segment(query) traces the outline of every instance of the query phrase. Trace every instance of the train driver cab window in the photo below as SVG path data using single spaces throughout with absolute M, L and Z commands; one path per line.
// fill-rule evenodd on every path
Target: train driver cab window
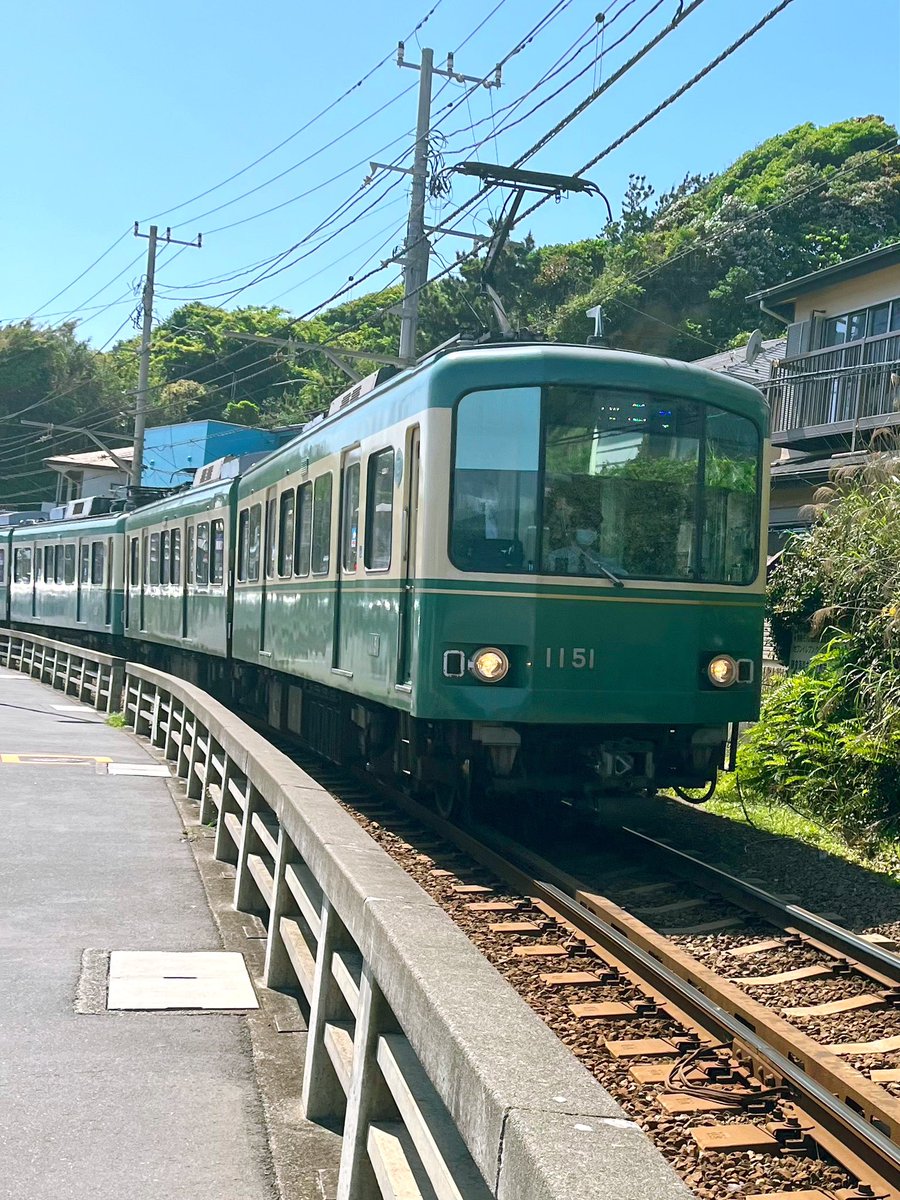
M 91 583 L 95 585 L 102 585 L 104 581 L 105 557 L 105 547 L 103 543 L 98 541 L 93 543 L 91 547 Z
M 199 522 L 196 527 L 196 582 L 198 586 L 207 586 L 209 582 L 209 568 L 210 564 L 209 545 L 209 522 Z
M 308 576 L 310 572 L 311 554 L 311 539 L 313 504 L 312 483 L 306 483 L 299 486 L 296 493 L 295 545 L 294 550 L 294 574 L 301 577 Z
M 295 495 L 293 489 L 282 494 L 280 501 L 279 537 L 278 550 L 278 573 L 281 578 L 290 577 L 292 571 L 294 551 L 294 515 Z
M 345 572 L 355 572 L 357 568 L 359 543 L 360 472 L 360 462 L 354 462 L 347 466 L 344 477 L 344 488 L 342 522 L 342 565 Z
M 64 581 L 66 585 L 74 585 L 76 576 L 76 548 L 74 543 L 67 543 L 64 548 Z
M 260 567 L 261 506 L 258 502 L 249 509 L 249 535 L 248 558 L 248 570 L 247 577 L 250 582 L 255 582 L 259 581 Z
M 140 556 L 139 539 L 137 535 L 130 538 L 130 582 L 132 588 L 137 589 L 140 583 Z
M 149 583 L 154 586 L 160 583 L 160 533 L 151 533 L 149 541 Z
M 168 530 L 164 530 L 160 536 L 160 583 L 164 586 L 168 586 L 170 579 L 170 534 Z
M 332 476 L 330 472 L 316 479 L 314 486 L 314 502 L 311 563 L 313 574 L 327 574 L 330 566 L 331 513 L 332 503 Z
M 367 471 L 366 510 L 366 531 L 364 551 L 365 565 L 370 570 L 388 570 L 391 560 L 394 486 L 394 449 L 386 449 L 370 456 Z
M 182 536 L 180 528 L 171 530 L 170 554 L 171 558 L 170 575 L 170 581 L 175 587 L 180 586 L 181 582 L 181 540 Z
M 479 572 L 533 572 L 536 568 L 537 546 L 537 517 L 541 416 L 541 391 L 538 387 L 501 389 L 469 393 L 462 398 L 457 407 L 452 519 L 450 547 L 452 561 L 463 570 Z
M 211 523 L 210 570 L 210 583 L 214 585 L 222 585 L 224 578 L 225 542 L 224 525 L 223 519 L 215 519 Z

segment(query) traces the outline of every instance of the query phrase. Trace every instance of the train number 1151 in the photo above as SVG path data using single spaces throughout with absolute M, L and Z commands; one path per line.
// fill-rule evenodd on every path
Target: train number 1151
M 595 666 L 595 650 L 591 648 L 575 647 L 547 647 L 545 653 L 545 664 L 548 669 L 585 669 L 592 670 Z

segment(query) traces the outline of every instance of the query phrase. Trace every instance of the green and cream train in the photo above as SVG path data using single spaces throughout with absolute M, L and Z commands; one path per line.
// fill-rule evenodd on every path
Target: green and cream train
M 113 614 L 121 592 L 121 627 L 84 628 L 151 661 L 229 692 L 338 762 L 363 762 L 375 773 L 402 777 L 446 814 L 476 793 L 530 801 L 554 793 L 593 806 L 608 791 L 706 788 L 726 762 L 730 730 L 758 713 L 763 616 L 767 407 L 751 386 L 678 362 L 586 347 L 517 343 L 451 349 L 405 371 L 354 385 L 288 444 L 233 479 L 204 484 L 123 516 L 119 580 L 111 586 Z M 9 619 L 30 626 L 43 580 L 17 580 L 19 552 L 52 536 L 47 525 L 17 530 L 9 536 Z

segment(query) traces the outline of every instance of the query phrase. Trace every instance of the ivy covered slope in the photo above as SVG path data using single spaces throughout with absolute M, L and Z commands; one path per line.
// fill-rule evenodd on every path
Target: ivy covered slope
M 881 453 L 864 467 L 839 469 L 832 484 L 817 493 L 819 515 L 809 534 L 791 540 L 768 588 L 770 616 L 779 657 L 786 658 L 792 636 L 820 638 L 821 649 L 807 672 L 788 677 L 774 688 L 765 701 L 761 721 L 750 731 L 739 753 L 740 781 L 758 795 L 785 802 L 859 840 L 879 833 L 900 834 L 900 460 L 894 450 Z
M 644 177 L 632 177 L 617 221 L 599 228 L 596 236 L 576 243 L 537 247 L 529 235 L 506 246 L 495 277 L 514 324 L 556 339 L 583 343 L 591 329 L 584 309 L 602 303 L 611 346 L 692 359 L 745 339 L 760 317 L 744 298 L 752 291 L 900 239 L 900 155 L 896 151 L 896 130 L 880 117 L 870 115 L 819 128 L 808 123 L 765 142 L 715 177 L 687 176 L 676 188 L 657 196 Z M 154 423 L 202 417 L 269 425 L 299 421 L 345 386 L 345 376 L 322 354 L 311 352 L 291 358 L 268 345 L 234 338 L 235 331 L 395 353 L 400 321 L 392 308 L 401 295 L 396 287 L 334 307 L 311 320 L 294 323 L 291 314 L 277 307 L 248 307 L 227 311 L 198 302 L 177 309 L 155 330 L 151 372 Z M 74 326 L 45 331 L 27 323 L 0 329 L 0 502 L 23 503 L 40 491 L 40 459 L 47 449 L 24 439 L 18 416 L 25 407 L 40 420 L 79 424 L 77 417 L 107 416 L 106 431 L 128 433 L 127 405 L 121 399 L 137 382 L 137 338 L 127 339 L 100 355 L 78 340 Z M 464 329 L 490 325 L 490 314 L 479 288 L 477 262 L 468 262 L 423 293 L 418 348 L 422 353 Z M 53 449 L 71 453 L 91 446 L 70 434 Z

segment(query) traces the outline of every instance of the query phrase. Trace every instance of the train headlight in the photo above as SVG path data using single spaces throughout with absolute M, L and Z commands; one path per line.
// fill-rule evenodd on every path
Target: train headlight
M 473 655 L 469 665 L 472 672 L 479 680 L 489 683 L 499 682 L 507 675 L 509 668 L 509 661 L 507 655 L 500 649 L 493 647 L 487 647 L 479 650 Z
M 721 688 L 729 687 L 738 680 L 738 664 L 730 655 L 716 655 L 709 663 L 707 667 L 708 680 L 715 686 Z

